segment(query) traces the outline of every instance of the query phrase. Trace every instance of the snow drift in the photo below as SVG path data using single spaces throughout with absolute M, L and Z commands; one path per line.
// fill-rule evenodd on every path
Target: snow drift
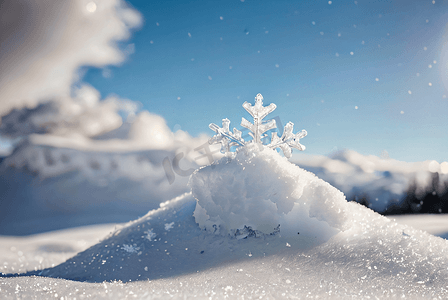
M 311 174 L 287 162 L 274 151 L 242 148 L 234 158 L 224 157 L 215 165 L 200 169 L 191 178 L 194 196 L 187 194 L 165 203 L 158 209 L 112 233 L 104 240 L 56 267 L 27 274 L 91 282 L 149 280 L 155 294 L 176 291 L 176 296 L 267 296 L 273 298 L 291 297 L 356 298 L 435 298 L 448 297 L 446 286 L 448 257 L 448 241 L 394 222 L 354 202 L 346 202 L 338 190 Z M 231 217 L 236 212 L 244 221 L 239 223 Z M 258 212 L 264 213 L 258 222 L 256 216 Z M 280 223 L 278 231 L 270 228 Z M 259 198 L 259 207 L 253 204 Z M 228 179 L 235 175 L 233 183 Z

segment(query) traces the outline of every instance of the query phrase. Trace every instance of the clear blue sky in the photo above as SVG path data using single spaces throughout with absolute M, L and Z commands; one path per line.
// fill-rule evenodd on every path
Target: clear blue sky
M 242 117 L 249 117 L 241 106 L 244 101 L 253 102 L 256 93 L 263 94 L 265 104 L 276 103 L 278 107 L 271 116 L 279 116 L 284 124 L 288 121 L 295 122 L 295 131 L 306 129 L 309 135 L 302 140 L 308 154 L 328 154 L 337 149 L 352 149 L 361 153 L 379 155 L 386 150 L 391 158 L 408 161 L 436 160 L 448 162 L 448 45 L 448 2 L 439 0 L 350 1 L 220 0 L 177 1 L 135 0 L 128 2 L 143 14 L 144 24 L 123 47 L 130 43 L 135 44 L 135 51 L 122 66 L 110 68 L 110 76 L 104 76 L 104 69 L 89 69 L 84 78 L 105 96 L 111 93 L 143 103 L 143 108 L 163 116 L 172 129 L 180 128 L 195 136 L 203 132 L 213 135 L 207 125 L 212 122 L 219 124 L 226 116 L 237 129 Z

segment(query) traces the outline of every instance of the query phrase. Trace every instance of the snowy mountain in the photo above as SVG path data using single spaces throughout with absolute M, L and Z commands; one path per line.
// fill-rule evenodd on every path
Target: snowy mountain
M 6 157 L 0 165 L 0 235 L 25 235 L 52 230 L 99 223 L 118 223 L 130 221 L 157 207 L 161 203 L 188 191 L 187 184 L 189 175 L 200 165 L 208 162 L 207 158 L 201 158 L 202 153 L 193 149 L 207 141 L 202 138 L 179 137 L 179 131 L 171 146 L 160 148 L 148 147 L 133 151 L 123 148 L 132 141 L 124 139 L 115 141 L 115 148 L 110 142 L 114 140 L 109 137 L 105 142 L 110 144 L 106 151 L 96 146 L 104 140 L 94 141 L 94 147 L 86 149 L 78 149 L 74 147 L 58 147 L 49 143 L 34 143 L 28 140 L 19 145 L 10 156 Z
M 291 160 L 300 167 L 314 173 L 320 178 L 328 182 L 343 192 L 349 200 L 355 200 L 383 214 L 438 213 L 448 213 L 448 162 L 439 163 L 435 161 L 411 162 L 405 162 L 387 158 L 382 158 L 371 155 L 363 155 L 351 150 L 344 150 L 328 156 L 319 156 L 303 154 L 295 154 Z

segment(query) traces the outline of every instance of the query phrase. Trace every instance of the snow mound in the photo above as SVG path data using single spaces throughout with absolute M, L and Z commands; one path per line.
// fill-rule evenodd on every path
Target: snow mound
M 346 221 L 347 215 L 345 207 L 346 199 L 342 193 L 327 183 L 319 179 L 313 174 L 303 170 L 287 161 L 286 157 L 281 157 L 276 151 L 259 144 L 249 144 L 238 149 L 233 158 L 225 157 L 215 164 L 199 169 L 191 176 L 190 183 L 193 195 L 197 200 L 197 204 L 194 214 L 195 219 L 201 228 L 217 233 L 225 234 L 232 233 L 247 226 L 254 230 L 267 234 L 273 233 L 279 226 L 282 236 L 295 237 L 299 235 L 311 236 L 326 239 L 338 232 L 347 229 L 349 225 Z
M 354 202 L 346 202 L 342 193 L 315 176 L 289 163 L 274 151 L 264 148 L 253 148 L 245 146 L 232 157 L 220 161 L 215 165 L 202 168 L 191 177 L 192 193 L 188 193 L 162 204 L 160 208 L 112 233 L 104 240 L 56 267 L 24 274 L 93 282 L 114 281 L 138 281 L 155 295 L 175 294 L 177 298 L 197 296 L 291 298 L 317 297 L 326 299 L 369 298 L 430 298 L 447 299 L 446 279 L 448 275 L 448 241 L 404 225 L 400 225 Z M 8 277 L 12 274 L 1 274 Z

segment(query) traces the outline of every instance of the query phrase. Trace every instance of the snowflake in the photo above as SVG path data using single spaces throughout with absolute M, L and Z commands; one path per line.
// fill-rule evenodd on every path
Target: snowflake
M 152 231 L 154 230 L 152 229 L 150 229 L 144 232 L 147 235 L 145 236 L 143 237 L 149 240 L 150 241 L 151 241 L 158 235 Z
M 124 245 L 120 248 L 123 250 L 129 253 L 137 253 L 137 252 L 140 248 L 135 245 L 122 244 Z
M 174 222 L 170 222 L 172 223 L 166 223 L 165 226 L 165 230 L 168 231 L 174 227 Z
M 261 94 L 257 94 L 255 98 L 255 103 L 253 106 L 247 102 L 243 103 L 243 107 L 254 119 L 253 123 L 247 120 L 243 117 L 240 125 L 252 131 L 248 134 L 252 137 L 252 141 L 246 142 L 242 137 L 242 132 L 234 128 L 232 133 L 230 130 L 230 122 L 227 118 L 222 120 L 222 128 L 212 122 L 208 127 L 217 133 L 209 140 L 209 144 L 217 143 L 221 143 L 221 152 L 225 154 L 229 153 L 232 146 L 239 147 L 251 143 L 263 144 L 262 139 L 268 136 L 265 133 L 270 130 L 277 128 L 275 120 L 263 121 L 266 116 L 275 110 L 277 106 L 273 103 L 267 106 L 263 106 L 263 98 Z M 280 148 L 286 157 L 290 158 L 292 154 L 292 148 L 295 148 L 301 151 L 305 150 L 305 146 L 299 143 L 299 140 L 307 135 L 306 129 L 301 131 L 301 132 L 294 134 L 293 129 L 294 124 L 292 122 L 288 122 L 285 126 L 282 136 L 278 137 L 277 132 L 273 132 L 271 136 L 271 142 L 265 146 L 273 149 Z

